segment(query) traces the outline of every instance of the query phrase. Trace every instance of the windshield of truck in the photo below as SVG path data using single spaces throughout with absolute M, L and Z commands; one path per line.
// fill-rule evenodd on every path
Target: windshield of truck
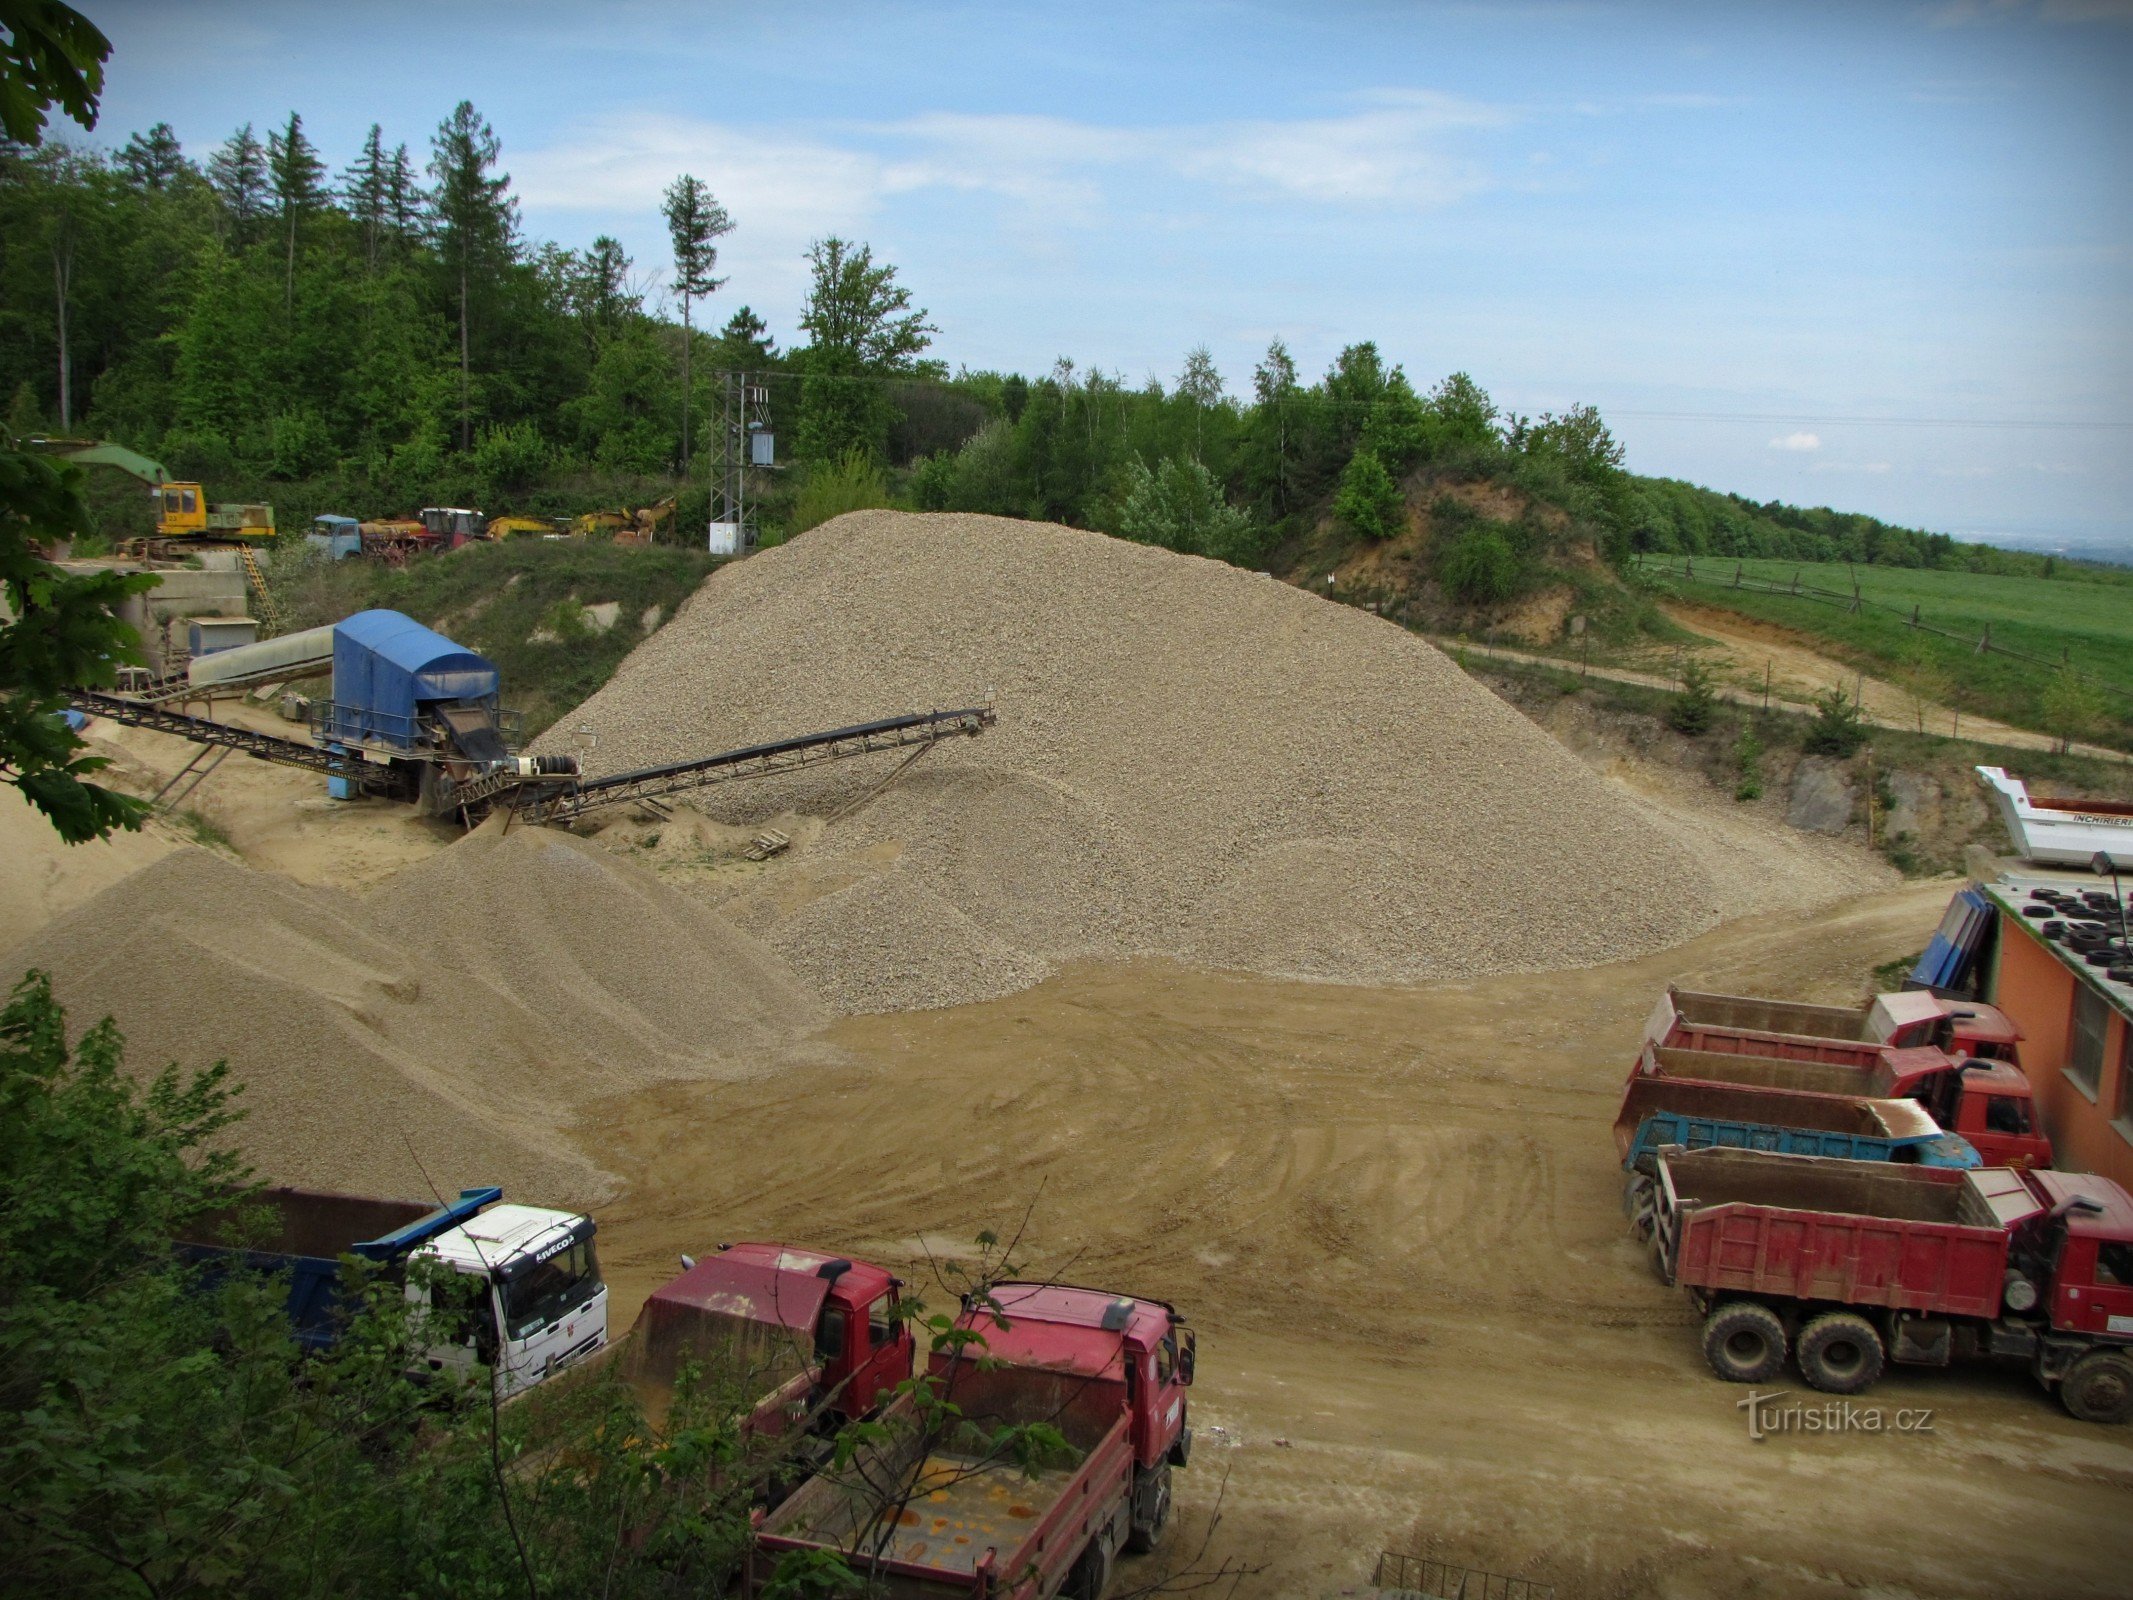
M 1986 1126 L 1992 1132 L 2019 1136 L 2030 1134 L 2031 1126 L 2028 1102 L 2017 1098 L 2002 1096 L 1988 1100 L 1986 1108 Z
M 511 1338 L 520 1340 L 587 1302 L 602 1285 L 592 1239 L 575 1239 L 570 1245 L 507 1282 L 504 1293 L 506 1322 Z

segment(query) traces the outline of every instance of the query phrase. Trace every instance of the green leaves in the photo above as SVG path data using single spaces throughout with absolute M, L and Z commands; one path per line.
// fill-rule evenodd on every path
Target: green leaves
M 1387 539 L 1403 529 L 1405 505 L 1395 482 L 1376 452 L 1366 448 L 1357 450 L 1344 471 L 1333 504 L 1334 515 L 1351 534 L 1375 541 Z
M 0 0 L 0 24 L 9 36 L 0 46 L 0 130 L 10 140 L 33 147 L 41 141 L 48 109 L 54 105 L 84 129 L 94 129 L 110 42 L 86 17 L 55 0 Z
M 146 810 L 140 803 L 87 780 L 106 763 L 83 753 L 85 746 L 65 721 L 68 689 L 111 684 L 121 664 L 139 661 L 137 637 L 115 614 L 123 599 L 153 586 L 153 577 L 112 573 L 70 574 L 44 558 L 41 548 L 88 532 L 88 514 L 78 492 L 80 470 L 60 467 L 40 457 L 0 450 L 0 588 L 11 614 L 0 626 L 0 782 L 12 783 L 70 844 L 100 837 L 118 828 L 137 828 Z

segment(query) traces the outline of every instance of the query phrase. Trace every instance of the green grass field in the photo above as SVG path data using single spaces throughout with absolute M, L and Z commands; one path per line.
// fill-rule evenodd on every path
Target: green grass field
M 1693 580 L 1682 576 L 1682 557 L 1651 557 L 1645 568 L 1681 598 L 1728 609 L 1820 638 L 1839 656 L 1878 673 L 1900 677 L 1920 663 L 1941 676 L 1965 708 L 2028 728 L 2045 726 L 2040 700 L 2053 667 L 1975 648 L 1988 628 L 1993 645 L 2055 664 L 2061 660 L 2120 692 L 2103 695 L 2108 717 L 2091 735 L 2113 745 L 2133 742 L 2133 574 L 2083 568 L 2058 577 L 2008 577 L 1951 571 L 1707 557 L 1695 559 Z M 1855 613 L 1845 603 L 1735 586 L 1736 571 L 1749 580 L 1819 589 L 1850 595 L 1855 576 L 1864 607 Z M 1909 626 L 1914 607 L 1922 628 Z M 1938 637 L 1926 627 L 1958 636 Z

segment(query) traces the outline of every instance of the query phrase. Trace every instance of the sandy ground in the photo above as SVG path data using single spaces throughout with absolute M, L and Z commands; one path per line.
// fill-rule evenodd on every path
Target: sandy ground
M 1665 979 L 1835 1001 L 1863 992 L 1871 966 L 1922 945 L 1951 885 L 1916 884 L 1823 911 L 1738 921 L 1672 953 L 1610 968 L 1382 990 L 1285 983 L 1152 965 L 1079 967 L 1011 999 L 943 1011 L 848 1019 L 827 1034 L 849 1064 L 743 1083 L 656 1091 L 605 1105 L 589 1137 L 629 1189 L 601 1218 L 618 1327 L 687 1252 L 745 1236 L 849 1249 L 927 1274 L 923 1256 L 1030 1213 L 1024 1253 L 1032 1270 L 1172 1299 L 1200 1329 L 1199 1442 L 1169 1554 L 1197 1554 L 1219 1497 L 1223 1516 L 1200 1562 L 1256 1567 L 1236 1593 L 1264 1597 L 1318 1594 L 1366 1579 L 1379 1549 L 1424 1550 L 1466 1566 L 1540 1579 L 1569 1596 L 1999 1595 L 2017 1570 L 2027 1591 L 2056 1596 L 2121 1596 L 2133 1537 L 2133 1436 L 2075 1423 L 2020 1373 L 1901 1374 L 1862 1398 L 1893 1429 L 1895 1408 L 1931 1408 L 1931 1432 L 1749 1438 L 1738 1390 L 1707 1374 L 1686 1298 L 1653 1280 L 1623 1229 L 1608 1129 L 1631 1042 L 1652 994 Z M 1134 1586 L 1159 1576 L 1162 1553 L 1122 1572 Z
M 1684 779 L 1624 766 L 1608 775 L 1674 819 L 1683 846 L 1764 880 L 1725 926 L 1684 947 L 1612 967 L 1381 990 L 1286 982 L 1152 964 L 1080 966 L 1014 997 L 950 1010 L 846 1018 L 790 1058 L 767 1053 L 747 1080 L 664 1087 L 596 1103 L 580 1126 L 586 1153 L 626 1184 L 600 1221 L 619 1328 L 686 1251 L 749 1235 L 837 1247 L 926 1272 L 924 1257 L 1030 1213 L 1024 1255 L 1030 1269 L 1174 1300 L 1202 1332 L 1196 1452 L 1167 1554 L 1127 1565 L 1121 1588 L 1153 1582 L 1179 1556 L 1249 1567 L 1240 1596 L 1317 1595 L 1362 1581 L 1387 1547 L 1538 1579 L 1571 1596 L 1980 1595 L 2120 1596 L 2133 1549 L 2133 1432 L 2077 1425 L 2018 1372 L 1903 1373 L 1864 1398 L 1888 1426 L 1899 1408 L 1932 1410 L 1931 1432 L 1749 1437 L 1738 1390 L 1708 1376 L 1685 1298 L 1653 1281 L 1621 1226 L 1608 1126 L 1638 1022 L 1666 979 L 1813 999 L 1856 997 L 1875 964 L 1921 949 L 1952 887 L 1917 883 L 1830 906 L 1844 882 L 1870 884 L 1871 857 L 1745 824 Z M 326 802 L 317 778 L 232 757 L 195 802 L 246 858 L 308 882 L 364 888 L 454 837 L 397 806 Z M 9 878 L 9 915 L 44 919 L 137 865 L 120 848 Z M 177 770 L 192 748 L 152 733 L 103 733 L 136 785 Z

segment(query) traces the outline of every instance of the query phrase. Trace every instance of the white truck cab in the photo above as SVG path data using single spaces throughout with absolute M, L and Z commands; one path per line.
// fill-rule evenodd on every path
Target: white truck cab
M 474 1331 L 457 1341 L 432 1346 L 427 1359 L 432 1371 L 472 1373 L 478 1364 L 492 1366 L 499 1398 L 508 1398 L 607 1344 L 608 1296 L 596 1258 L 593 1220 L 577 1213 L 499 1202 L 423 1243 L 413 1258 L 441 1263 L 466 1279 L 464 1308 Z M 430 1290 L 410 1281 L 409 1298 L 426 1302 Z

